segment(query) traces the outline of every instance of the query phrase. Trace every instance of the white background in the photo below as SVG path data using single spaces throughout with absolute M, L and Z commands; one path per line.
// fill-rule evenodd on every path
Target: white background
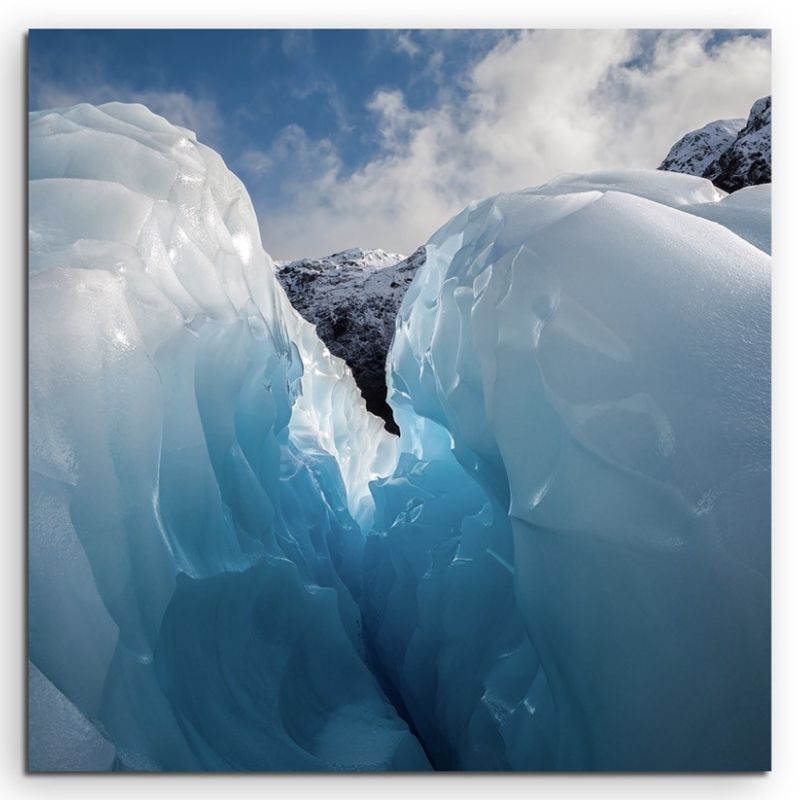
M 284 797 L 403 797 L 446 793 L 455 797 L 608 798 L 727 798 L 800 798 L 800 737 L 798 733 L 800 666 L 798 507 L 800 500 L 797 469 L 800 359 L 797 354 L 800 257 L 797 248 L 800 134 L 798 123 L 800 30 L 792 10 L 796 3 L 761 0 L 744 5 L 729 1 L 702 0 L 638 3 L 608 0 L 599 3 L 559 0 L 547 9 L 534 1 L 488 0 L 476 5 L 438 0 L 405 0 L 385 9 L 378 0 L 339 0 L 334 4 L 311 0 L 259 3 L 228 0 L 218 5 L 180 0 L 141 0 L 123 9 L 108 0 L 5 0 L 0 16 L 0 109 L 0 152 L 2 156 L 2 278 L 0 282 L 0 392 L 2 407 L 0 506 L 2 513 L 0 568 L 0 675 L 0 783 L 6 797 L 175 797 Z M 26 776 L 24 772 L 25 688 L 24 584 L 25 558 L 25 289 L 26 222 L 25 217 L 25 31 L 31 27 L 496 27 L 773 28 L 774 164 L 773 389 L 773 773 L 766 775 L 665 775 L 657 776 L 585 775 L 283 776 Z

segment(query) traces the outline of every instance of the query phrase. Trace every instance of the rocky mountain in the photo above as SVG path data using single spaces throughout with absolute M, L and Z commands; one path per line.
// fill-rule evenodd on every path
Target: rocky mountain
M 667 156 L 657 169 L 661 170 L 672 171 L 698 176 L 702 176 L 706 169 L 720 157 L 733 143 L 737 135 L 745 126 L 746 120 L 740 117 L 739 119 L 719 120 L 709 123 L 703 127 L 686 134 L 672 146 Z
M 333 354 L 343 358 L 348 364 L 371 412 L 384 419 L 387 430 L 399 433 L 385 396 L 387 392 L 385 372 L 386 357 L 394 332 L 395 318 L 405 292 L 425 258 L 425 250 L 422 246 L 409 257 L 384 251 L 358 248 L 315 259 L 301 259 L 289 262 L 276 262 L 277 276 L 293 305 L 303 317 L 316 326 L 318 334 Z
M 767 96 L 756 101 L 753 105 L 747 120 L 722 120 L 710 123 L 702 128 L 684 135 L 672 148 L 658 169 L 687 173 L 708 178 L 718 187 L 728 192 L 733 192 L 746 186 L 758 185 L 771 182 L 771 97 Z
M 405 292 L 425 258 L 424 246 L 408 257 L 378 249 L 355 248 L 320 258 L 306 258 L 288 262 L 276 262 L 277 276 L 293 305 L 303 317 L 316 326 L 318 334 L 332 352 L 347 362 L 371 412 L 384 419 L 386 430 L 399 432 L 386 399 L 385 362 L 394 332 L 395 318 Z M 731 192 L 747 186 L 769 183 L 771 179 L 771 97 L 756 101 L 747 119 L 717 120 L 686 134 L 670 150 L 658 169 L 706 177 L 723 190 Z
M 725 191 L 732 192 L 747 186 L 757 185 L 771 182 L 771 97 L 764 97 L 754 103 L 746 124 L 729 148 L 724 151 L 715 162 L 709 165 L 703 174 Z

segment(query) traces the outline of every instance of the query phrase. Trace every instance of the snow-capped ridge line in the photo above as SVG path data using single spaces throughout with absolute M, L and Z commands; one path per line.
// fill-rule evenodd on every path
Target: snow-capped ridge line
M 289 262 L 276 262 L 276 275 L 296 310 L 316 328 L 317 334 L 333 354 L 346 361 L 365 399 L 369 411 L 383 418 L 389 431 L 398 432 L 386 399 L 386 356 L 395 331 L 395 319 L 406 290 L 425 259 L 425 249 L 420 248 L 408 257 L 378 249 L 353 248 L 326 257 L 299 259 Z
M 664 171 L 680 172 L 706 178 L 712 181 L 714 185 L 727 192 L 733 192 L 746 187 L 771 183 L 771 95 L 754 101 L 747 119 L 717 120 L 684 135 L 671 149 L 657 169 Z

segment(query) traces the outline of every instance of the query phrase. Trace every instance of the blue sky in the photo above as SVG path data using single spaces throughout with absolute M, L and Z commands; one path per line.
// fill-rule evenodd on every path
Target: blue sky
M 278 257 L 314 255 L 361 244 L 409 252 L 471 199 L 549 179 L 560 172 L 622 166 L 653 167 L 679 134 L 721 116 L 745 116 L 753 100 L 769 91 L 769 41 L 764 33 L 741 31 L 586 31 L 140 30 L 36 31 L 29 34 L 30 109 L 115 100 L 142 102 L 177 123 L 195 129 L 199 139 L 216 148 L 247 185 L 259 216 L 266 248 Z
M 436 102 L 437 86 L 419 77 L 417 66 L 408 56 L 408 48 L 425 46 L 410 43 L 413 33 L 355 30 L 39 30 L 31 32 L 29 43 L 31 109 L 50 101 L 52 87 L 98 102 L 110 99 L 112 89 L 120 94 L 112 99 L 135 100 L 150 92 L 181 92 L 199 101 L 211 101 L 220 119 L 197 117 L 208 129 L 197 131 L 200 138 L 215 146 L 231 162 L 246 147 L 271 141 L 286 125 L 299 125 L 313 138 L 330 137 L 349 166 L 355 166 L 372 156 L 380 144 L 366 105 L 379 88 L 400 88 L 411 107 L 421 108 Z M 471 59 L 489 49 L 502 32 L 452 31 L 438 34 L 437 50 L 443 54 L 447 70 L 457 75 Z

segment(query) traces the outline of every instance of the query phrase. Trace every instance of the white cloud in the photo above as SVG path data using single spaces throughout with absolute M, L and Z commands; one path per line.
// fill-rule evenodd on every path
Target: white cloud
M 330 181 L 338 176 L 342 169 L 342 163 L 332 143 L 327 139 L 316 141 L 310 139 L 303 128 L 294 124 L 285 127 L 273 141 L 269 150 L 252 149 L 245 151 L 233 167 L 242 169 L 254 183 L 280 181 L 282 193 L 288 193 L 293 199 L 302 197 L 307 187 L 313 185 L 326 191 L 331 188 Z
M 392 47 L 395 51 L 403 53 L 412 58 L 420 52 L 420 47 L 413 40 L 409 31 L 395 31 L 391 37 Z
M 135 90 L 127 86 L 90 76 L 86 76 L 67 88 L 55 83 L 32 76 L 31 81 L 32 108 L 40 109 L 68 107 L 83 102 L 98 104 L 114 101 L 142 103 L 155 113 L 162 115 L 174 124 L 187 128 L 197 133 L 199 139 L 212 145 L 218 142 L 222 129 L 222 118 L 214 99 L 190 96 L 187 92 L 156 90 Z
M 745 116 L 753 100 L 770 92 L 770 53 L 768 39 L 741 36 L 711 47 L 709 34 L 701 32 L 667 32 L 646 35 L 625 31 L 565 31 L 547 30 L 505 36 L 464 74 L 450 77 L 466 88 L 466 96 L 442 92 L 440 105 L 423 111 L 411 109 L 398 90 L 376 92 L 369 105 L 381 135 L 382 149 L 378 156 L 354 172 L 347 172 L 330 141 L 312 142 L 296 125 L 264 156 L 291 166 L 303 179 L 281 184 L 280 206 L 261 214 L 265 245 L 277 257 L 319 255 L 359 244 L 409 252 L 470 200 L 543 182 L 561 173 L 620 166 L 655 167 L 680 135 L 717 118 Z

